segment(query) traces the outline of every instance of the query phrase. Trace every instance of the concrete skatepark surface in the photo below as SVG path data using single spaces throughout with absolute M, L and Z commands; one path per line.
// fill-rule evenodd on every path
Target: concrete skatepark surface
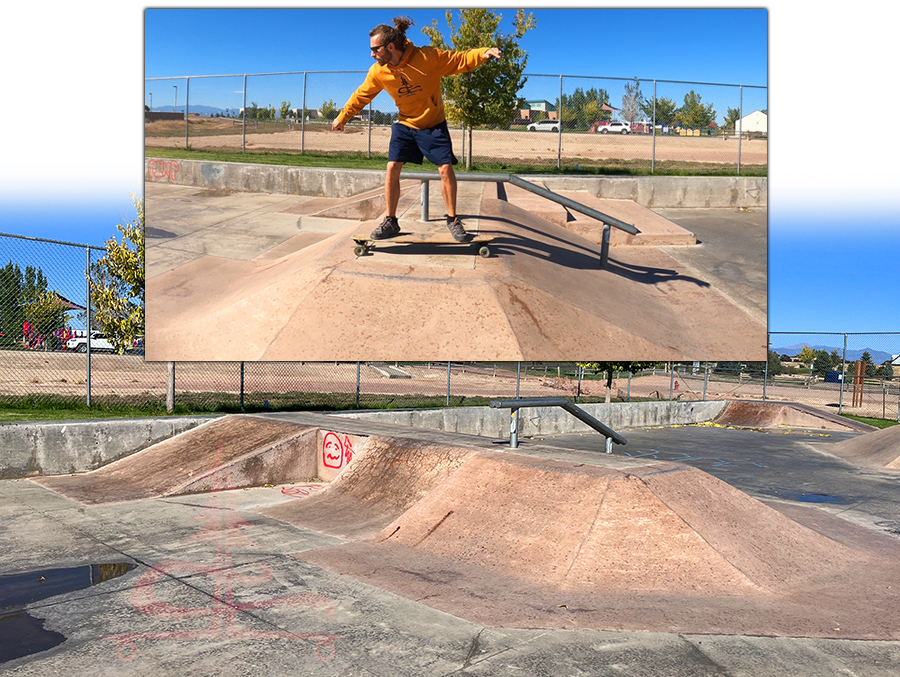
M 73 500 L 47 488 L 49 479 L 0 482 L 0 501 L 9 548 L 0 558 L 5 572 L 123 559 L 137 563 L 136 570 L 99 586 L 30 605 L 28 611 L 68 638 L 58 647 L 5 664 L 9 674 L 67 673 L 250 674 L 263 665 L 273 674 L 600 674 L 747 675 L 893 674 L 900 651 L 900 603 L 895 573 L 900 531 L 899 472 L 864 469 L 851 462 L 884 443 L 884 432 L 787 427 L 776 422 L 809 414 L 777 403 L 762 426 L 760 412 L 741 421 L 734 410 L 707 424 L 622 431 L 629 443 L 608 456 L 596 434 L 523 440 L 520 450 L 506 450 L 503 441 L 313 414 L 225 417 L 107 466 L 131 464 L 131 483 L 141 487 L 148 467 L 167 465 L 139 458 L 179 458 L 175 446 L 212 471 L 233 467 L 242 482 L 241 461 L 288 438 L 283 428 L 332 430 L 356 452 L 330 483 L 314 480 L 234 490 L 227 470 L 202 492 L 123 501 L 121 488 L 105 493 L 99 471 L 66 478 L 68 496 L 79 483 L 92 487 L 88 500 Z M 827 491 L 845 502 L 816 504 L 799 499 L 807 488 Z M 230 441 L 253 433 L 258 441 L 244 453 Z M 842 458 L 830 451 L 850 442 L 856 447 Z M 171 467 L 171 486 L 183 486 L 178 468 Z M 334 449 L 320 436 L 317 450 Z
M 460 183 L 459 211 L 472 232 L 494 236 L 491 258 L 479 258 L 476 248 L 443 253 L 435 247 L 379 244 L 370 255 L 355 257 L 351 233 L 378 223 L 384 200 L 376 192 L 345 200 L 252 194 L 220 194 L 191 187 L 147 184 L 146 357 L 150 360 L 431 360 L 448 358 L 469 360 L 551 360 L 591 354 L 593 359 L 748 359 L 765 354 L 765 214 L 720 213 L 720 223 L 739 220 L 764 234 L 751 242 L 746 272 L 724 267 L 709 247 L 677 224 L 627 200 L 600 200 L 585 193 L 576 196 L 588 205 L 637 222 L 641 234 L 634 238 L 614 230 L 608 267 L 600 271 L 600 223 L 573 215 L 537 196 L 509 190 L 508 201 L 498 200 L 494 184 Z M 417 182 L 406 182 L 401 203 L 401 228 L 418 231 L 443 229 L 441 219 L 420 222 Z M 705 249 L 708 253 L 683 258 L 680 249 Z

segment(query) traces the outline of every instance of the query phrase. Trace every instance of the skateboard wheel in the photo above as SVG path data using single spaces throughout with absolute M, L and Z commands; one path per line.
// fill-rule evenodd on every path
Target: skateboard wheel
M 478 253 L 481 257 L 486 258 L 490 256 L 490 251 L 489 247 L 485 246 L 481 246 Z
M 354 252 L 357 257 L 362 256 L 366 254 L 368 250 L 366 246 L 362 245 L 356 245 L 354 248 Z

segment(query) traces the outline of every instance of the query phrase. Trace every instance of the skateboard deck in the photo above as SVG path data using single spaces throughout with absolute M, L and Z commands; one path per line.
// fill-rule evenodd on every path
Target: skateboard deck
M 444 245 L 460 247 L 470 246 L 478 246 L 479 255 L 486 258 L 492 254 L 488 244 L 494 240 L 493 236 L 482 235 L 477 233 L 471 233 L 468 239 L 462 242 L 453 239 L 449 232 L 439 233 L 418 233 L 402 232 L 395 236 L 383 239 L 372 239 L 369 234 L 358 233 L 351 238 L 355 244 L 354 251 L 357 257 L 365 255 L 371 249 L 383 245 L 409 244 L 414 245 Z

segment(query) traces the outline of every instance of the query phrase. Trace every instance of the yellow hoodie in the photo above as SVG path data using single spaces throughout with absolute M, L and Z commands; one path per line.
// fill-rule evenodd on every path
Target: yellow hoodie
M 487 60 L 483 55 L 491 48 L 482 48 L 463 51 L 440 50 L 432 47 L 417 47 L 407 40 L 407 45 L 399 64 L 395 66 L 375 64 L 371 67 L 364 82 L 352 95 L 337 118 L 339 123 L 345 123 L 357 114 L 384 89 L 394 99 L 399 111 L 399 122 L 414 129 L 425 129 L 436 126 L 445 120 L 444 107 L 441 92 L 440 77 L 472 71 Z

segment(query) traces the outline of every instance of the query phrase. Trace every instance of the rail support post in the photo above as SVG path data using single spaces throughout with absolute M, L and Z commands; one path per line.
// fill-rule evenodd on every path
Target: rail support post
M 518 448 L 518 408 L 511 408 L 510 433 L 510 448 Z
M 424 178 L 421 182 L 421 220 L 425 222 L 429 221 L 429 181 Z

